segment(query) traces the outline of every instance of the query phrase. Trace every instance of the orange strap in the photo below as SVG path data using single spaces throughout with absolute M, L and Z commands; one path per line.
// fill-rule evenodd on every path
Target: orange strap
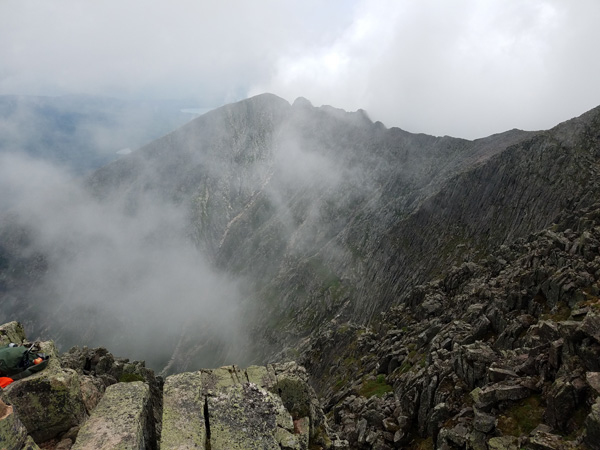
M 0 377 L 0 388 L 4 388 L 10 384 L 14 381 L 12 378 L 6 377 Z

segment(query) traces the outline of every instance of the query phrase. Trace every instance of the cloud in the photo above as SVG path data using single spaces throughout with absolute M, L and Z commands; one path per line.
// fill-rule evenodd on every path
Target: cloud
M 124 356 L 148 360 L 157 370 L 170 359 L 182 332 L 201 331 L 206 339 L 217 344 L 198 354 L 196 364 L 207 366 L 223 364 L 228 354 L 235 359 L 226 362 L 237 362 L 245 357 L 235 350 L 245 348 L 246 330 L 240 312 L 242 298 L 236 281 L 214 270 L 202 257 L 187 237 L 187 212 L 150 195 L 139 198 L 136 205 L 117 199 L 107 203 L 95 199 L 65 171 L 40 161 L 12 155 L 0 155 L 0 191 L 10 194 L 2 197 L 1 211 L 9 209 L 23 228 L 29 230 L 33 248 L 46 256 L 49 268 L 36 292 L 38 298 L 31 301 L 49 323 L 49 334 L 64 346 L 74 345 L 105 346 L 115 353 Z M 222 354 L 211 354 L 216 348 L 222 349 Z
M 245 96 L 248 86 L 267 76 L 272 63 L 282 49 L 291 50 L 300 41 L 305 45 L 317 44 L 329 33 L 336 30 L 335 22 L 346 15 L 340 5 L 346 2 L 336 1 L 325 7 L 315 0 L 294 6 L 287 2 L 268 0 L 262 2 L 230 1 L 208 3 L 189 0 L 177 0 L 167 3 L 155 0 L 140 0 L 89 2 L 70 0 L 20 2 L 9 0 L 0 4 L 0 38 L 5 44 L 0 51 L 0 58 L 4 70 L 0 70 L 0 93 L 82 93 L 177 98 L 198 98 L 206 104 L 216 106 Z M 320 11 L 319 20 L 309 19 L 316 8 Z
M 486 2 L 466 0 L 458 2 L 426 2 L 364 1 L 357 7 L 353 23 L 330 44 L 316 49 L 307 48 L 304 53 L 283 55 L 277 60 L 275 72 L 268 82 L 255 86 L 252 92 L 271 91 L 290 99 L 304 95 L 316 104 L 330 104 L 352 110 L 364 107 L 375 120 L 416 132 L 475 138 L 516 127 L 528 129 L 548 128 L 561 121 L 582 113 L 600 103 L 600 88 L 595 81 L 600 74 L 600 62 L 592 57 L 599 32 L 592 18 L 600 12 L 600 5 L 592 1 L 573 3 L 550 1 L 518 2 L 514 1 Z
M 125 97 L 180 98 L 193 100 L 200 106 L 214 107 L 262 92 L 273 92 L 291 101 L 298 96 L 308 97 L 315 105 L 328 104 L 352 110 L 364 107 L 376 121 L 414 131 L 470 137 L 478 137 L 514 127 L 530 129 L 546 128 L 600 104 L 600 63 L 594 54 L 600 31 L 594 22 L 600 11 L 600 4 L 594 0 L 567 2 L 560 0 L 493 0 L 489 1 L 461 0 L 454 2 L 373 0 L 284 2 L 272 0 L 253 2 L 234 0 L 212 3 L 178 0 L 167 2 L 137 0 L 90 2 L 73 0 L 31 1 L 6 0 L 0 4 L 0 93 L 42 94 L 87 93 Z

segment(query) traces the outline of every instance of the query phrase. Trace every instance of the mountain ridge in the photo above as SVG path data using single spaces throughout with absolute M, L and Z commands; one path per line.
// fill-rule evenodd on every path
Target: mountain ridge
M 165 316 L 181 302 L 183 319 L 162 339 L 165 373 L 192 371 L 231 359 L 259 362 L 299 360 L 307 369 L 332 429 L 333 448 L 387 450 L 394 448 L 540 449 L 597 448 L 600 427 L 599 384 L 600 205 L 600 107 L 542 132 L 513 130 L 473 141 L 411 133 L 372 122 L 364 112 L 349 113 L 330 107 L 316 108 L 303 98 L 291 104 L 269 93 L 217 109 L 89 176 L 87 186 L 104 212 L 115 203 L 125 224 L 132 218 L 133 232 L 115 243 L 94 228 L 93 239 L 119 247 L 140 233 L 142 245 L 153 247 L 148 259 L 158 259 L 157 273 L 179 280 L 178 273 L 190 269 L 184 283 L 198 277 L 192 295 L 175 285 L 160 293 Z M 52 275 L 56 260 L 35 252 L 18 255 L 21 240 L 34 252 L 36 240 L 24 230 L 0 229 L 0 274 L 8 287 L 17 281 L 27 284 Z M 120 341 L 141 337 L 123 332 L 129 324 L 142 321 L 141 336 L 154 344 L 156 327 L 143 322 L 155 306 L 143 296 L 133 316 L 119 317 Z M 117 270 L 99 284 L 127 283 L 149 296 L 147 287 Z M 223 297 L 201 288 L 205 282 L 213 289 L 232 285 L 240 303 L 232 306 Z M 91 335 L 113 323 L 108 315 L 78 325 Z M 64 302 L 51 317 L 60 333 L 74 332 L 61 319 L 70 305 Z M 176 265 L 168 250 L 171 245 L 192 257 Z M 3 304 L 23 299 L 34 305 L 36 297 L 8 292 Z M 199 258 L 222 278 L 210 279 L 194 261 Z M 215 320 L 232 307 L 235 326 Z M 145 220 L 161 218 L 158 228 L 146 228 Z M 90 319 L 103 307 L 86 304 Z M 223 337 L 240 331 L 242 338 L 231 342 Z M 216 297 L 215 304 L 201 302 Z
M 571 150 L 586 135 L 592 146 L 598 137 L 589 132 L 598 118 L 598 108 L 544 132 L 513 130 L 473 141 L 411 133 L 372 122 L 364 112 L 349 113 L 330 107 L 314 107 L 307 101 L 288 102 L 272 94 L 263 94 L 207 113 L 171 133 L 96 171 L 86 182 L 96 197 L 107 201 L 118 197 L 129 212 L 140 208 L 145 194 L 182 207 L 188 216 L 186 232 L 200 252 L 219 269 L 243 279 L 248 317 L 254 317 L 252 307 L 258 304 L 270 314 L 258 314 L 259 335 L 266 333 L 279 348 L 263 347 L 263 356 L 291 343 L 337 315 L 369 321 L 377 311 L 399 301 L 410 287 L 425 281 L 442 268 L 463 258 L 476 258 L 493 247 L 547 226 L 566 204 L 569 196 L 579 196 L 594 164 Z M 526 217 L 518 203 L 522 195 L 527 195 L 537 213 Z M 555 173 L 545 175 L 548 165 Z M 481 208 L 488 212 L 479 218 Z

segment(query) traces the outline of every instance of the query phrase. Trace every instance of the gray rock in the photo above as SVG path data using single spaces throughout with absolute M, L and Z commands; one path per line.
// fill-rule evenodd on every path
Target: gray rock
M 366 442 L 367 430 L 367 423 L 366 419 L 360 419 L 358 423 L 357 430 L 358 436 L 357 441 L 360 443 L 364 443 Z
M 84 405 L 87 413 L 90 414 L 100 401 L 104 393 L 106 388 L 103 382 L 99 379 L 95 377 L 82 375 L 84 376 L 80 376 L 80 388 Z
M 468 438 L 469 432 L 468 428 L 464 424 L 460 423 L 451 428 L 443 428 L 440 432 L 438 436 L 438 440 L 442 439 L 441 440 L 458 447 L 463 447 L 466 443 Z
M 534 450 L 564 450 L 567 448 L 563 439 L 559 436 L 551 433 L 547 431 L 535 431 L 531 433 L 531 437 L 529 439 L 529 446 Z
M 165 381 L 163 392 L 163 409 L 161 443 L 161 448 L 184 449 L 203 449 L 206 444 L 207 435 L 205 424 L 205 410 L 206 398 L 202 394 L 202 377 L 200 371 L 169 376 Z
M 73 441 L 69 438 L 64 438 L 66 439 L 61 439 L 54 449 L 52 450 L 71 450 L 71 449 L 73 445 Z
M 519 450 L 518 442 L 518 438 L 511 436 L 502 436 L 500 437 L 494 437 L 488 440 L 488 446 L 489 450 Z
M 499 358 L 494 351 L 486 344 L 478 342 L 470 345 L 460 346 L 453 359 L 453 367 L 458 376 L 465 381 L 470 389 L 482 385 L 485 379 L 488 367 Z
M 144 383 L 139 381 L 128 383 L 119 383 L 108 387 L 102 399 L 90 417 L 81 428 L 72 450 L 102 450 L 155 448 L 155 443 L 150 441 L 149 427 L 148 404 L 150 397 L 150 388 Z
M 595 393 L 595 395 L 600 395 L 600 372 L 587 372 L 586 375 L 586 380 L 588 384 L 593 390 Z
M 529 388 L 519 383 L 511 384 L 507 384 L 507 382 L 502 382 L 484 387 L 480 392 L 478 397 L 478 401 L 485 405 L 495 404 L 496 403 L 506 401 L 517 401 L 530 396 L 532 392 Z
M 544 416 L 547 424 L 560 430 L 567 431 L 566 427 L 573 413 L 577 407 L 577 393 L 572 383 L 564 378 L 558 378 L 553 384 L 546 398 L 547 406 Z
M 400 427 L 397 421 L 392 417 L 388 417 L 383 420 L 383 426 L 386 431 L 390 432 L 395 433 Z
M 86 413 L 81 390 L 80 378 L 76 372 L 70 369 L 61 369 L 53 342 L 44 342 L 40 344 L 42 351 L 50 356 L 49 364 L 46 369 L 11 384 L 3 390 L 4 398 L 12 405 L 35 442 L 43 442 L 51 439 L 77 425 L 86 417 Z
M 427 426 L 426 430 L 428 436 L 432 436 L 435 442 L 438 432 L 442 425 L 446 420 L 450 418 L 451 414 L 447 404 L 445 403 L 439 403 L 432 409 L 430 417 Z
M 600 399 L 597 399 L 595 403 L 592 405 L 591 410 L 589 414 L 586 418 L 584 423 L 585 431 L 584 443 L 592 450 L 600 450 Z
M 483 433 L 489 433 L 495 428 L 496 424 L 496 417 L 490 414 L 485 413 L 474 407 L 474 412 L 473 427 L 474 429 Z
M 600 315 L 594 312 L 589 312 L 583 321 L 580 326 L 581 331 L 588 335 L 592 337 L 598 342 L 600 342 Z
M 22 344 L 26 338 L 25 334 L 24 329 L 21 323 L 14 321 L 12 322 L 6 323 L 0 326 L 0 347 L 8 345 L 10 343 Z
M 468 447 L 473 450 L 488 450 L 488 445 L 487 447 L 486 441 L 488 436 L 484 433 L 477 430 L 473 430 L 469 435 L 468 440 Z
M 490 367 L 488 370 L 488 377 L 490 381 L 494 383 L 506 380 L 512 378 L 518 378 L 518 375 L 514 371 L 497 367 Z
M 322 415 L 314 393 L 307 384 L 305 371 L 294 363 L 262 367 L 254 366 L 244 370 L 234 366 L 227 366 L 216 369 L 180 374 L 167 377 L 164 387 L 164 397 L 161 448 L 194 449 L 209 447 L 213 450 L 222 449 L 261 449 L 265 448 L 295 450 L 308 450 L 309 443 L 325 437 L 318 434 L 326 432 L 326 428 L 314 426 Z M 343 411 L 337 410 L 340 421 L 344 420 Z
M 0 448 L 5 449 L 11 449 L 19 450 L 25 446 L 28 439 L 28 435 L 27 430 L 15 413 L 12 407 L 7 405 L 0 399 Z M 37 450 L 37 445 L 35 447 Z

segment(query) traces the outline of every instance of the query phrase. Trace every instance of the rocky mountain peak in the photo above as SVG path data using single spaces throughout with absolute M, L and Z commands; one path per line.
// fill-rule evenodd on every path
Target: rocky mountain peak
M 304 108 L 313 107 L 312 103 L 307 99 L 303 97 L 299 97 L 294 100 L 294 101 L 292 105 L 293 107 L 298 108 Z

